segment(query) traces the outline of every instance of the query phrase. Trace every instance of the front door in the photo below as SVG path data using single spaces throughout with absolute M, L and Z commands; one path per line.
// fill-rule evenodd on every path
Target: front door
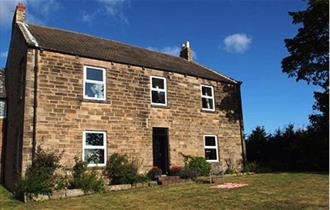
M 168 174 L 169 170 L 169 166 L 168 147 L 168 128 L 153 128 L 153 165 L 156 166 L 161 169 L 163 174 Z

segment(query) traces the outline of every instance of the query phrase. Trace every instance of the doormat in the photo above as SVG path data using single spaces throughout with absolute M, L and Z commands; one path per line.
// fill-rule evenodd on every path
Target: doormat
M 240 183 L 225 183 L 223 184 L 212 186 L 209 188 L 222 189 L 232 189 L 244 187 L 249 185 L 248 184 Z

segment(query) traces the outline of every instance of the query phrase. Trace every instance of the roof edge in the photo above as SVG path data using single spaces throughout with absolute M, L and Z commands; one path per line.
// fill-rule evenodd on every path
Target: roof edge
M 29 32 L 28 25 L 28 24 L 21 22 L 17 22 L 18 27 L 23 35 L 24 38 L 28 45 L 36 47 L 39 47 L 39 45 L 37 41 L 30 31 Z
M 220 76 L 236 84 L 241 83 L 241 81 L 236 80 L 230 77 L 218 72 L 217 71 L 205 66 L 193 61 L 195 64 L 200 66 Z

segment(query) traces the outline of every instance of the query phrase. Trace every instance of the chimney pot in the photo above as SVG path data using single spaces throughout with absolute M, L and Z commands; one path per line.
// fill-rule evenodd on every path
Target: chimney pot
M 26 11 L 25 10 L 25 5 L 23 3 L 19 2 L 17 6 L 17 10 L 21 11 L 22 12 Z
M 21 2 L 19 2 L 16 7 L 16 9 L 14 17 L 14 22 L 24 22 L 25 20 L 25 5 Z

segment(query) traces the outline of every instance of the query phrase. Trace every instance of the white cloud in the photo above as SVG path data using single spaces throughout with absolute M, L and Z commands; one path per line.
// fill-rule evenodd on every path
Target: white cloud
M 128 21 L 123 12 L 123 9 L 125 5 L 126 2 L 127 4 L 127 0 L 96 0 L 100 3 L 104 5 L 105 11 L 108 15 L 110 15 L 114 17 L 116 17 L 122 20 L 123 22 L 128 23 Z
M 27 21 L 30 22 L 39 23 L 43 23 L 45 19 L 49 16 L 50 13 L 58 9 L 60 5 L 58 1 L 54 0 L 4 0 L 0 0 L 0 26 L 2 27 L 6 27 L 10 26 L 16 7 L 16 6 L 19 2 L 23 2 L 25 5 L 27 9 Z
M 247 50 L 248 50 L 252 42 L 252 39 L 245 34 L 241 33 L 238 33 L 227 36 L 223 41 L 224 45 L 225 45 L 224 49 L 228 52 L 235 53 L 243 53 Z
M 89 14 L 88 14 L 85 12 L 84 12 L 81 19 L 83 22 L 91 23 L 91 22 L 93 18 L 93 16 Z
M 168 46 L 161 48 L 147 47 L 147 49 L 154 51 L 156 51 L 167 54 L 175 56 L 179 56 L 180 54 L 181 48 L 180 48 L 177 46 Z M 193 59 L 196 59 L 197 57 L 197 55 L 195 51 L 193 51 L 192 54 Z
M 0 58 L 3 59 L 1 58 L 6 58 L 8 53 L 8 51 L 2 51 L 4 52 L 0 52 Z
M 54 0 L 25 0 L 26 4 L 27 7 L 39 12 L 37 13 L 41 14 L 39 15 L 45 16 L 49 15 L 52 11 L 57 10 L 59 7 L 60 6 L 58 1 Z
M 147 49 L 160 52 L 165 53 L 170 55 L 179 56 L 180 54 L 180 48 L 176 46 L 168 46 L 161 48 L 147 47 Z
M 0 26 L 2 27 L 10 24 L 14 13 L 15 9 L 16 6 L 19 1 L 20 0 L 1 0 L 0 3 Z

